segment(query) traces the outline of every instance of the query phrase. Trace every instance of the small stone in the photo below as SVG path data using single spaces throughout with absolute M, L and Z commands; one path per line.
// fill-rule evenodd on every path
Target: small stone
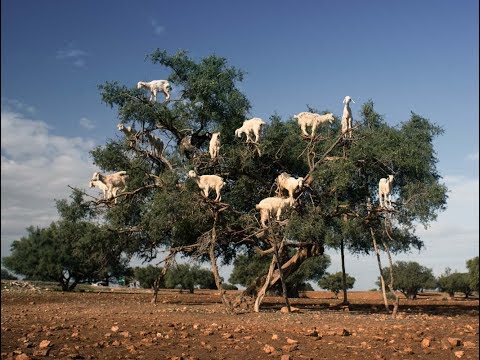
M 281 360 L 289 360 L 291 359 L 290 355 L 285 354 L 281 356 Z
M 234 337 L 233 336 L 231 333 L 224 333 L 223 335 L 222 333 L 222 338 L 226 339 L 230 339 Z
M 457 358 L 460 358 L 464 356 L 464 351 L 455 351 L 454 354 Z
M 403 352 L 406 354 L 412 354 L 414 353 L 412 348 L 408 347 L 404 348 Z
M 112 326 L 111 329 L 112 332 L 118 332 L 119 331 L 119 327 L 117 326 Z
M 30 360 L 31 358 L 26 354 L 23 353 L 18 355 L 15 358 L 15 360 Z M 3 356 L 2 357 L 3 359 Z
M 122 332 L 121 332 L 118 334 L 126 338 L 130 337 L 130 335 L 128 331 L 124 331 Z
M 457 338 L 453 338 L 449 337 L 450 338 L 447 338 L 448 343 L 449 342 L 452 347 L 456 347 L 461 345 L 461 340 Z
M 477 345 L 473 342 L 467 341 L 466 340 L 463 344 L 464 347 L 469 348 L 475 348 L 476 346 Z
M 300 313 L 300 309 L 295 307 L 290 307 L 290 312 L 293 313 Z M 288 313 L 288 308 L 285 306 L 280 309 L 280 312 L 284 313 Z
M 51 348 L 46 348 L 42 349 L 38 349 L 33 352 L 33 355 L 36 356 L 48 356 L 50 349 Z
M 282 350 L 286 352 L 291 352 L 298 349 L 298 344 L 288 344 L 290 345 L 286 345 L 282 346 Z
M 114 340 L 116 341 L 113 341 L 111 345 L 114 346 L 120 346 L 121 344 L 118 340 Z
M 430 339 L 426 338 L 424 338 L 421 343 L 422 348 L 426 348 L 430 347 L 431 342 Z
M 348 330 L 344 328 L 342 331 L 341 337 L 342 336 L 350 336 L 351 334 L 352 333 Z
M 298 344 L 298 341 L 293 339 L 287 338 L 286 340 L 288 344 Z
M 51 346 L 51 341 L 47 340 L 42 340 L 44 341 L 41 341 L 39 345 L 39 349 L 44 349 L 50 346 Z
M 266 344 L 265 344 L 263 348 L 263 351 L 268 354 L 275 352 L 275 348 L 273 346 Z
M 272 340 L 278 340 L 279 338 L 277 334 L 273 334 L 272 336 Z

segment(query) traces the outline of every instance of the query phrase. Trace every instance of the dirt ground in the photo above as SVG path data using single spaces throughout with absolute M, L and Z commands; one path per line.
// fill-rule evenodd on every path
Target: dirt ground
M 301 310 L 297 313 L 282 313 L 283 298 L 266 297 L 260 313 L 227 315 L 216 291 L 197 290 L 192 294 L 175 291 L 160 291 L 158 304 L 151 304 L 151 292 L 145 290 L 94 288 L 82 292 L 66 293 L 37 287 L 5 288 L 2 281 L 1 304 L 1 359 L 8 359 L 204 359 L 381 359 L 479 359 L 479 298 L 466 301 L 459 297 L 451 300 L 441 293 L 424 293 L 416 300 L 401 299 L 399 315 L 395 320 L 385 313 L 380 292 L 349 292 L 350 308 L 341 310 L 330 292 L 307 292 L 304 298 L 291 299 L 291 304 Z

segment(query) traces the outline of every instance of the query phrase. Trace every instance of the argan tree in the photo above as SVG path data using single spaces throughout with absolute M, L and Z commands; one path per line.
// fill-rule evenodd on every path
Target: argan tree
M 107 226 L 95 224 L 91 220 L 96 214 L 91 212 L 90 208 L 84 204 L 83 196 L 80 192 L 74 191 L 71 196 L 72 200 L 69 204 L 66 200 L 57 200 L 57 208 L 61 219 L 44 228 L 27 227 L 28 235 L 11 243 L 11 255 L 3 258 L 3 265 L 16 273 L 24 275 L 26 280 L 38 280 L 58 282 L 63 291 L 72 291 L 78 283 L 108 278 L 109 276 L 122 275 L 126 269 L 128 262 L 128 258 L 124 256 L 123 250 L 116 239 L 116 234 L 108 229 Z
M 331 124 L 324 124 L 314 137 L 303 137 L 294 118 L 282 119 L 275 115 L 265 120 L 268 124 L 258 144 L 248 143 L 234 136 L 235 132 L 250 115 L 250 103 L 237 86 L 243 78 L 243 72 L 229 66 L 226 59 L 212 55 L 196 61 L 182 51 L 172 55 L 158 49 L 146 58 L 159 65 L 173 89 L 169 102 L 150 102 L 143 92 L 135 88 L 135 83 L 124 85 L 114 82 L 107 82 L 99 86 L 103 101 L 118 112 L 118 122 L 132 127 L 135 135 L 126 140 L 122 133 L 91 152 L 94 161 L 104 172 L 124 170 L 129 174 L 128 190 L 117 197 L 117 202 L 98 200 L 93 204 L 104 210 L 103 217 L 125 251 L 148 260 L 155 258 L 159 251 L 166 251 L 165 270 L 178 254 L 209 261 L 227 311 L 232 311 L 238 303 L 254 305 L 254 310 L 259 311 L 263 297 L 269 288 L 282 284 L 283 292 L 287 296 L 285 282 L 306 260 L 323 254 L 326 247 L 338 248 L 341 239 L 346 250 L 356 253 L 367 253 L 374 250 L 373 238 L 390 254 L 424 246 L 414 232 L 417 223 L 427 225 L 446 204 L 446 190 L 436 169 L 436 160 L 432 142 L 441 129 L 413 112 L 410 118 L 396 125 L 389 124 L 375 111 L 371 100 L 362 106 L 359 118 L 354 118 L 353 138 L 345 138 L 341 133 L 338 119 Z M 250 254 L 254 251 L 271 258 L 268 268 L 234 301 L 226 297 L 216 262 L 230 263 L 238 254 Z M 305 186 L 295 195 L 295 208 L 288 210 L 281 222 L 271 220 L 266 229 L 260 226 L 254 206 L 262 199 L 275 194 L 274 180 L 282 171 L 305 179 Z M 224 177 L 226 184 L 222 191 L 222 203 L 201 197 L 197 184 L 185 175 L 192 169 L 199 175 L 214 174 Z M 378 208 L 377 203 L 378 180 L 394 173 L 393 209 Z M 212 132 L 221 132 L 222 147 L 218 158 L 211 160 L 207 152 L 209 137 Z M 151 134 L 163 140 L 164 148 L 161 154 L 152 149 Z M 298 111 L 322 112 L 310 107 Z

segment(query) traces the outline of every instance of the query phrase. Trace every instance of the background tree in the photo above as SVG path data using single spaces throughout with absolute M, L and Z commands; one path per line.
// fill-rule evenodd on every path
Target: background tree
M 117 242 L 115 234 L 104 227 L 88 221 L 92 215 L 89 208 L 84 205 L 83 198 L 80 192 L 73 191 L 71 204 L 64 200 L 57 201 L 57 207 L 61 220 L 54 222 L 47 228 L 27 228 L 28 235 L 11 243 L 11 255 L 3 258 L 4 267 L 24 276 L 26 280 L 34 280 L 55 281 L 59 283 L 64 291 L 72 291 L 79 282 L 100 280 L 113 270 L 118 271 L 128 263 L 128 259 L 124 257 L 122 249 Z
M 134 267 L 134 277 L 140 284 L 141 288 L 153 288 L 155 280 L 159 277 L 163 269 L 159 267 L 151 265 L 148 265 L 144 267 Z M 159 285 L 160 288 L 165 288 L 165 283 L 164 279 L 160 277 L 161 281 Z
M 431 269 L 422 266 L 416 262 L 398 261 L 392 266 L 395 280 L 394 290 L 398 290 L 408 298 L 411 299 L 415 299 L 420 291 L 424 289 L 435 289 L 437 286 L 436 280 Z M 383 277 L 388 278 L 389 276 L 390 268 L 382 268 Z M 380 287 L 380 278 L 377 283 Z
M 216 283 L 212 271 L 201 268 L 197 265 L 191 266 L 188 264 L 177 264 L 177 265 L 170 267 L 167 272 L 165 278 L 165 284 L 166 288 L 173 288 L 180 287 L 185 290 L 189 290 L 190 294 L 194 292 L 195 287 L 199 287 L 201 289 L 216 289 Z
M 327 255 L 323 255 L 310 258 L 303 263 L 298 269 L 286 277 L 286 281 L 289 297 L 299 297 L 299 292 L 309 290 L 313 290 L 312 286 L 307 282 L 312 281 L 316 281 L 324 275 L 326 269 L 331 263 L 330 259 Z M 271 262 L 271 256 L 255 254 L 251 255 L 238 255 L 233 262 L 234 267 L 228 281 L 233 284 L 237 284 L 248 287 L 255 283 L 258 277 L 266 272 Z M 280 283 L 271 289 L 271 293 L 277 295 L 281 293 Z
M 318 285 L 323 289 L 330 291 L 334 293 L 336 299 L 338 299 L 338 293 L 342 290 L 344 286 L 343 281 L 343 272 L 338 272 L 333 274 L 326 274 L 318 280 Z M 345 279 L 346 279 L 345 283 L 347 289 L 352 289 L 355 282 L 355 278 L 346 274 Z
M 456 292 L 460 292 L 464 294 L 466 298 L 472 294 L 471 281 L 470 277 L 468 273 L 461 273 L 457 272 L 451 273 L 451 269 L 447 268 L 444 273 L 438 279 L 438 284 L 440 291 L 448 293 L 451 298 L 454 298 Z
M 356 119 L 352 140 L 341 137 L 339 121 L 322 126 L 315 139 L 302 137 L 297 123 L 293 118 L 281 119 L 275 115 L 270 117 L 260 144 L 247 144 L 234 137 L 234 132 L 249 115 L 250 103 L 236 86 L 244 78 L 241 71 L 229 66 L 224 58 L 209 56 L 196 61 L 182 51 L 172 55 L 158 49 L 147 58 L 169 70 L 168 79 L 178 96 L 165 103 L 152 103 L 136 88 L 108 82 L 100 86 L 103 102 L 117 110 L 120 122 L 134 127 L 138 131 L 134 142 L 118 137 L 92 151 L 94 163 L 105 171 L 126 170 L 129 175 L 129 192 L 122 194 L 116 206 L 100 200 L 95 203 L 124 249 L 147 260 L 154 258 L 160 249 L 167 249 L 173 257 L 176 253 L 210 260 L 218 288 L 222 289 L 217 267 L 217 258 L 229 264 L 237 253 L 272 253 L 274 246 L 278 244 L 280 265 L 285 279 L 299 269 L 306 260 L 323 254 L 325 248 L 337 248 L 341 238 L 347 251 L 365 254 L 373 250 L 372 235 L 377 237 L 385 250 L 393 254 L 424 246 L 414 233 L 417 222 L 427 226 L 446 205 L 446 190 L 437 171 L 433 140 L 443 130 L 413 112 L 408 120 L 395 126 L 388 124 L 374 109 L 372 100 L 362 106 L 360 119 Z M 259 228 L 254 206 L 263 198 L 274 195 L 274 180 L 282 172 L 305 177 L 306 186 L 297 196 L 297 206 L 287 214 L 288 221 L 271 224 L 267 230 Z M 199 174 L 221 174 L 228 184 L 223 191 L 223 203 L 215 203 L 200 196 L 196 184 L 184 176 L 192 168 Z M 278 286 L 281 275 L 272 256 L 270 266 L 241 294 L 245 298 L 254 298 L 257 312 L 266 289 Z M 395 177 L 393 192 L 395 210 L 387 210 L 368 205 L 371 198 L 377 204 L 378 179 L 393 173 Z M 211 160 L 206 151 L 210 132 L 222 132 L 222 147 L 219 160 Z M 149 150 L 147 133 L 164 139 L 165 151 L 161 158 Z
M 474 291 L 479 292 L 479 257 L 477 256 L 472 259 L 468 260 L 467 260 L 466 264 L 468 271 L 470 282 L 470 288 Z
M 18 278 L 7 270 L 3 268 L 1 270 L 1 279 L 4 280 L 18 280 Z

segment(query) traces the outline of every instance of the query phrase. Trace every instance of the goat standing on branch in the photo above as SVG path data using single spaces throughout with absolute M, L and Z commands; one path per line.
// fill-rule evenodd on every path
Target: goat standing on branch
M 273 197 L 269 197 L 260 201 L 260 203 L 256 205 L 256 210 L 260 210 L 260 221 L 263 227 L 267 227 L 266 222 L 271 216 L 275 215 L 277 220 L 280 221 L 280 217 L 283 211 L 290 207 L 294 207 L 294 199 L 289 197 L 290 198 Z
M 220 132 L 215 132 L 217 133 L 213 133 L 209 144 L 209 152 L 212 159 L 214 159 L 218 157 L 221 144 L 220 141 Z
M 394 179 L 394 175 L 388 175 L 388 178 L 381 178 L 379 182 L 379 199 L 380 207 L 388 206 L 391 207 L 391 196 L 392 184 Z M 384 197 L 384 202 L 382 205 L 382 197 Z
M 301 190 L 303 186 L 304 177 L 300 177 L 296 180 L 295 178 L 290 176 L 288 173 L 283 172 L 277 177 L 276 182 L 279 193 L 279 195 L 281 195 L 283 190 L 287 190 L 290 198 L 293 198 L 294 194 L 296 190 Z
M 241 138 L 244 133 L 246 136 L 246 142 L 248 143 L 252 142 L 257 144 L 260 139 L 260 135 L 262 128 L 266 123 L 262 119 L 258 118 L 252 118 L 244 121 L 243 126 L 235 130 L 235 136 Z M 252 133 L 255 137 L 254 141 L 252 137 Z
M 154 80 L 149 82 L 139 81 L 137 84 L 137 89 L 145 88 L 149 90 L 151 94 L 150 99 L 151 102 L 155 102 L 157 101 L 157 97 L 156 97 L 158 92 L 162 92 L 166 96 L 165 101 L 167 101 L 170 99 L 170 95 L 171 87 L 168 81 L 166 80 Z
M 316 128 L 320 125 L 327 122 L 332 123 L 334 120 L 333 114 L 329 113 L 322 115 L 315 113 L 306 112 L 302 112 L 296 115 L 293 115 L 293 118 L 297 120 L 299 125 L 300 125 L 301 129 L 303 135 L 308 137 L 309 135 L 306 129 L 307 126 L 311 126 L 311 137 L 314 137 L 315 135 Z
M 347 136 L 347 132 L 350 139 L 352 136 L 352 125 L 353 119 L 351 110 L 349 104 L 351 100 L 354 104 L 355 103 L 351 98 L 350 96 L 346 96 L 343 101 L 344 105 L 344 106 L 341 123 L 342 130 L 341 130 L 344 137 L 345 139 Z
M 129 145 L 133 147 L 136 141 L 135 134 L 136 136 L 136 131 L 131 127 L 130 126 L 126 127 L 124 124 L 120 123 L 117 126 L 118 130 L 123 132 L 128 140 L 129 140 Z
M 221 201 L 221 189 L 224 187 L 225 183 L 222 177 L 215 175 L 204 175 L 198 176 L 194 170 L 190 170 L 188 173 L 189 177 L 195 180 L 200 189 L 202 190 L 205 197 L 208 198 L 210 189 L 215 189 L 216 195 L 215 201 Z
M 117 197 L 118 191 L 124 191 L 126 187 L 126 182 L 128 178 L 126 171 L 120 171 L 113 174 L 108 175 L 104 175 L 98 172 L 95 172 L 92 177 L 90 184 L 97 184 L 93 186 L 98 186 L 98 182 L 103 183 L 107 189 L 106 192 L 107 200 L 113 197 Z M 115 204 L 117 203 L 117 199 L 115 198 Z M 100 187 L 103 188 L 104 186 Z

